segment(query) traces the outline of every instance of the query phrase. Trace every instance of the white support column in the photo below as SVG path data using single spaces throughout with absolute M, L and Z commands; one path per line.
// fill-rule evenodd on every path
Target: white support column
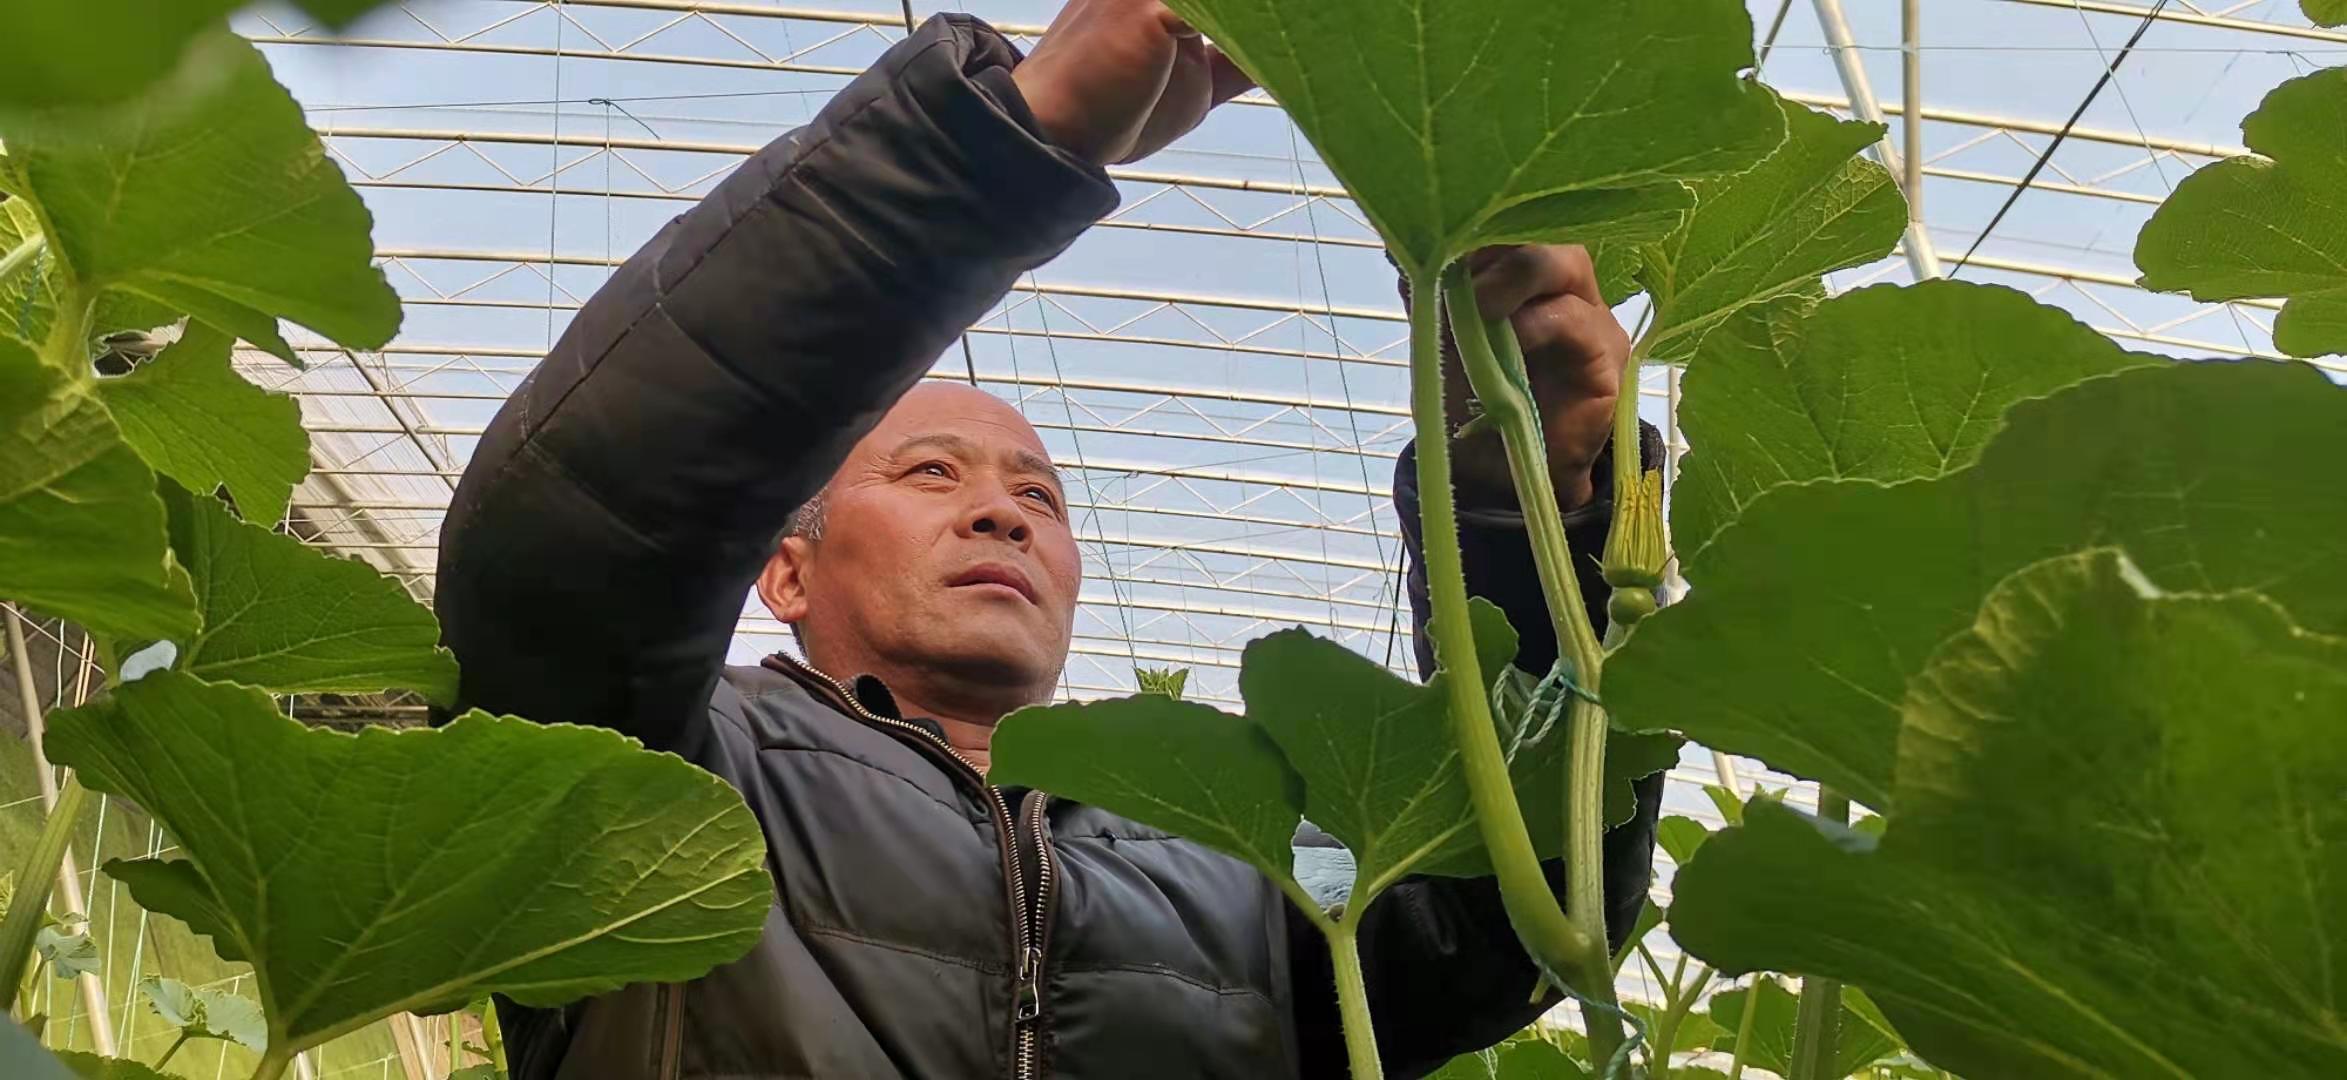
M 20 611 L 11 604 L 6 609 L 6 644 L 12 657 L 28 739 L 37 776 L 39 797 L 45 813 L 53 813 L 60 794 L 55 773 L 44 752 L 45 718 L 40 707 Z M 74 980 L 80 992 L 93 1047 L 102 1058 L 115 1055 L 114 1031 L 103 985 L 95 973 L 83 973 Z M 54 889 L 68 914 L 81 920 L 85 933 L 94 929 L 88 919 L 77 862 L 69 842 L 62 854 Z
M 1813 0 L 1816 13 L 1857 118 L 1872 123 L 1883 123 L 1885 118 L 1849 29 L 1840 0 Z M 1919 280 L 1939 277 L 1942 273 L 1936 252 L 1921 221 L 1911 217 L 1902 247 L 1914 276 Z M 1892 145 L 1887 135 L 1876 147 L 1877 158 L 1896 177 L 1901 177 L 1903 190 L 1908 169 L 1902 166 L 1902 156 Z M 1902 111 L 1912 116 L 1920 113 L 1919 103 L 1903 103 Z

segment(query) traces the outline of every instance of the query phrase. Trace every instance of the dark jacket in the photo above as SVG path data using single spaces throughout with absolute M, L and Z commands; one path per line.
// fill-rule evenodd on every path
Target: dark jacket
M 1318 939 L 1262 877 L 1230 858 L 1096 809 L 1032 792 L 1008 798 L 951 755 L 925 724 L 897 716 L 886 689 L 868 677 L 844 688 L 779 658 L 749 669 L 722 666 L 744 597 L 790 512 L 819 489 L 861 434 L 1024 272 L 1050 259 L 1118 201 L 1106 174 L 1044 143 L 1008 77 L 1018 54 L 979 21 L 941 15 L 883 57 L 804 127 L 764 148 L 618 270 L 504 407 L 476 451 L 444 524 L 437 603 L 448 641 L 462 661 L 464 704 L 551 721 L 605 725 L 681 755 L 734 783 L 764 827 L 777 894 L 756 950 L 686 986 L 635 986 L 561 1010 L 503 1010 L 513 1075 L 524 1079 L 695 1076 L 869 1080 L 1050 1075 L 1093 1078 L 1342 1076 L 1345 1070 L 1328 962 Z M 1416 881 L 1394 888 L 1365 921 L 1362 951 L 1391 1074 L 1414 1076 L 1531 1020 L 1533 976 L 1488 882 Z M 1506 607 L 1526 634 L 1525 664 L 1543 670 L 1553 652 L 1520 530 L 1470 529 L 1472 587 Z M 1611 837 L 1616 924 L 1626 926 L 1646 888 L 1655 784 L 1642 822 Z M 1583 551 L 1602 544 L 1602 503 L 1574 536 Z M 1408 484 L 1398 491 L 1406 521 L 1416 515 Z

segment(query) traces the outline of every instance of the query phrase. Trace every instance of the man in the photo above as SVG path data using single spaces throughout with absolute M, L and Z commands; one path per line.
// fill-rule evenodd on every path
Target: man
M 1004 713 L 1052 697 L 1079 592 L 1079 561 L 1064 494 L 1041 441 L 1015 410 L 974 388 L 916 383 L 960 331 L 1116 203 L 1103 165 L 1144 156 L 1188 130 L 1245 81 L 1155 0 L 1072 0 L 1029 59 L 969 17 L 936 17 L 836 97 L 812 124 L 769 145 L 634 256 L 593 298 L 482 438 L 444 527 L 438 606 L 471 705 L 552 721 L 607 725 L 705 766 L 739 788 L 764 827 L 777 897 L 755 951 L 687 986 L 636 986 L 562 1010 L 506 1010 L 509 1059 L 517 1078 L 1341 1077 L 1346 1071 L 1326 954 L 1272 886 L 1239 862 L 1091 807 L 985 784 L 988 738 Z M 1400 884 L 1377 904 L 1363 931 L 1364 960 L 1389 1073 L 1410 1077 L 1506 1035 L 1547 1007 L 1489 881 Z M 1478 257 L 1478 289 L 1487 311 L 1512 314 L 1533 359 L 1559 485 L 1584 552 L 1603 544 L 1606 421 L 1628 343 L 1597 297 L 1587 257 L 1572 249 L 1518 249 Z M 1470 588 L 1504 605 L 1526 638 L 1521 664 L 1544 671 L 1555 649 L 1497 448 L 1462 445 Z M 1609 838 L 1609 890 L 1619 934 L 1644 896 L 1658 786 L 1646 785 L 1641 820 Z M 721 667 L 745 592 L 797 631 L 807 660 Z M 1395 493 L 1407 524 L 1417 511 L 1406 453 Z M 1412 579 L 1422 668 L 1428 665 L 1423 580 Z

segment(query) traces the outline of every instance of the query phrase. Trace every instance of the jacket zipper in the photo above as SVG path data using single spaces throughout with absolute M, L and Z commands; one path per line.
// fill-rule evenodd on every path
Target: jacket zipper
M 1033 840 L 1037 871 L 1033 904 L 1025 911 L 1026 921 L 1022 934 L 1024 940 L 1018 978 L 1014 1075 L 1022 1080 L 1039 1076 L 1038 1049 L 1042 1024 L 1041 982 L 1048 951 L 1051 905 L 1054 899 L 1055 869 L 1045 816 L 1049 795 L 1036 789 L 1025 796 L 1024 814 L 1027 831 L 1020 841 Z
M 941 738 L 911 722 L 879 716 L 868 709 L 834 678 L 794 658 L 778 654 L 778 659 L 828 685 L 855 718 L 907 735 L 947 755 L 987 795 L 999 835 L 1003 838 L 1002 863 L 1010 897 L 1011 927 L 1018 959 L 1014 987 L 1014 1080 L 1033 1080 L 1038 1077 L 1037 1048 L 1041 1015 L 1040 988 L 1048 926 L 1048 906 L 1054 873 L 1043 821 L 1046 798 L 1040 790 L 1028 795 L 1039 869 L 1036 896 L 1030 906 L 1018 849 L 1025 841 L 999 788 L 985 782 L 983 770 Z

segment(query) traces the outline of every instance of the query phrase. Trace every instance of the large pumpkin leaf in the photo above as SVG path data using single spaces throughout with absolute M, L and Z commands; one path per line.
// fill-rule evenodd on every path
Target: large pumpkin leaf
M 329 554 L 287 535 L 235 519 L 217 499 L 166 487 L 172 548 L 190 576 L 205 620 L 200 634 L 181 645 L 179 667 L 206 680 L 239 682 L 281 693 L 378 691 L 408 687 L 441 704 L 454 699 L 458 669 L 449 651 L 438 646 L 439 630 L 435 617 L 396 581 L 362 562 Z
M 2334 26 L 2347 25 L 2347 0 L 2301 0 L 2302 11 L 2309 21 L 2321 26 Z
M 1883 257 L 1895 247 L 1907 221 L 1907 205 L 1886 169 L 1856 155 L 1882 137 L 1881 125 L 1844 121 L 1780 100 L 1788 135 L 1776 151 L 1749 171 L 1695 184 L 1696 208 L 1667 239 L 1642 251 L 1637 278 L 1653 299 L 1652 323 L 1641 339 L 1647 361 L 1681 363 L 1694 356 L 1704 337 L 1743 308 L 1814 288 L 1824 273 Z
M 1685 381 L 1679 417 L 1694 444 L 1672 502 L 1672 526 L 1681 556 L 1700 571 L 1698 554 L 1708 539 L 1760 494 L 1780 484 L 1830 478 L 1893 481 L 1944 475 L 1975 460 L 2013 402 L 2047 394 L 2088 377 L 2159 361 L 2127 352 L 2067 314 L 2003 287 L 1934 281 L 1907 287 L 1879 286 L 1841 295 L 1797 319 L 1769 307 L 1752 307 L 1711 334 Z
M 180 340 L 126 376 L 99 381 L 99 394 L 129 443 L 151 467 L 193 491 L 207 494 L 224 485 L 246 520 L 269 526 L 283 518 L 292 489 L 309 470 L 309 443 L 298 405 L 289 397 L 264 390 L 235 373 L 230 361 L 234 339 L 205 325 L 191 322 Z
M 1296 896 L 1303 895 L 1294 881 L 1292 843 L 1302 816 L 1303 783 L 1259 726 L 1209 706 L 1145 692 L 1134 697 L 1023 709 L 1002 720 L 991 745 L 991 781 L 1044 789 L 1191 839 L 1255 866 Z
M 1356 863 L 1355 897 L 1362 903 L 1425 862 L 1456 856 L 1480 843 L 1449 726 L 1447 670 L 1425 685 L 1407 681 L 1356 652 L 1297 628 L 1252 641 L 1245 650 L 1239 683 L 1249 719 L 1267 732 L 1305 783 L 1305 817 L 1346 845 Z M 1486 602 L 1471 606 L 1479 664 L 1493 675 L 1512 661 L 1518 639 L 1501 613 Z M 1541 743 L 1549 747 L 1566 741 L 1557 737 Z
M 1660 236 L 1687 202 L 1678 182 L 1744 169 L 1779 142 L 1782 122 L 1764 90 L 1738 76 L 1753 63 L 1751 22 L 1740 0 L 1686 0 L 1671 4 L 1627 4 L 1601 0 L 1492 0 L 1471 4 L 1432 0 L 1170 0 L 1169 5 L 1212 38 L 1280 102 L 1407 267 L 1424 274 L 1488 242 Z
M 135 1060 L 105 1057 L 77 1051 L 61 1050 L 56 1053 L 56 1060 L 61 1062 L 77 1080 L 177 1080 L 172 1074 L 166 1074 Z
M 1742 828 L 1720 834 L 1679 877 L 1670 925 L 1684 947 L 1729 972 L 1773 968 L 1861 984 L 1921 1055 L 1969 1077 L 2332 1077 L 2347 1074 L 2347 988 L 2333 968 L 2347 931 L 2347 738 L 2347 640 L 2302 631 L 2274 604 L 2255 594 L 2148 596 L 2138 574 L 2108 551 L 2057 558 L 2018 572 L 1991 594 L 1971 627 L 1934 653 L 1904 698 L 1897 815 L 1880 843 L 1776 805 L 1754 803 Z
M 223 958 L 252 963 L 273 1048 L 298 1051 L 397 1011 L 447 1010 L 488 991 L 546 1007 L 634 982 L 686 981 L 739 956 L 758 940 L 771 899 L 761 830 L 737 793 L 715 776 L 608 731 L 471 713 L 440 729 L 365 729 L 356 735 L 306 727 L 278 713 L 261 690 L 204 683 L 182 672 L 161 672 L 119 687 L 95 704 L 56 715 L 47 748 L 94 790 L 129 798 L 154 815 L 178 842 L 180 857 L 106 864 L 145 908 L 180 918 L 211 938 Z
M 1931 648 L 1969 623 L 1987 591 L 2011 571 L 2051 556 L 2106 544 L 2124 547 L 2155 583 L 2176 589 L 2260 588 L 2289 604 L 2306 626 L 2347 633 L 2347 577 L 2332 569 L 2347 555 L 2347 490 L 2333 470 L 2347 425 L 2347 395 L 2304 364 L 2174 364 L 2126 371 L 2015 406 L 1975 466 L 1940 478 L 1886 486 L 1872 480 L 1820 481 L 1780 488 L 1754 502 L 1702 552 L 1697 588 L 1683 601 L 1652 616 L 1608 664 L 1605 696 L 1618 721 L 1633 728 L 1670 727 L 1719 750 L 1756 756 L 1774 768 L 1831 784 L 1866 805 L 1888 810 L 1900 694 Z
M 57 291 L 57 267 L 43 253 L 35 254 L 33 263 L 0 281 L 0 335 L 31 345 L 43 341 L 53 320 Z M 93 342 L 112 332 L 126 330 L 147 331 L 176 321 L 181 313 L 134 294 L 118 291 L 103 293 L 91 313 L 88 331 Z M 28 198 L 8 198 L 0 203 L 0 253 L 10 250 L 42 229 L 37 214 Z M 4 160 L 0 160 L 0 179 L 9 171 Z
M 163 504 L 156 498 L 154 476 L 124 441 L 103 406 L 81 385 L 44 365 L 30 348 L 0 335 L 0 596 L 79 623 L 96 634 L 119 637 L 184 639 L 197 629 L 197 614 L 187 575 L 172 562 L 165 541 Z
M 245 0 L 80 0 L 74 3 L 29 3 L 10 6 L 7 35 L 0 36 L 0 111 L 10 107 L 46 107 L 119 101 L 136 94 L 156 78 L 178 66 L 185 51 L 229 13 L 246 5 Z M 384 0 L 295 0 L 295 5 L 329 25 L 341 26 Z
M 1783 1076 L 1794 1076 L 1792 1065 L 1799 997 L 1771 977 L 1761 976 L 1750 986 L 1717 992 L 1707 999 L 1711 1024 L 1709 1050 L 1734 1055 L 1746 1006 L 1757 1007 L 1749 1037 L 1744 1044 L 1744 1062 Z M 1839 1034 L 1825 1076 L 1846 1077 L 1900 1050 L 1900 1043 L 1862 1018 L 1859 1008 L 1864 996 L 1857 989 L 1843 986 Z
M 370 216 L 255 48 L 223 35 L 182 71 L 137 100 L 109 110 L 19 115 L 0 112 L 0 136 L 8 150 L 0 186 L 33 200 L 56 258 L 76 289 L 126 289 L 295 360 L 275 321 L 288 318 L 346 346 L 371 349 L 390 339 L 399 324 L 399 301 L 371 260 Z
M 2217 301 L 2272 296 L 2289 298 L 2273 327 L 2276 347 L 2297 357 L 2347 352 L 2347 69 L 2333 68 L 2291 80 L 2274 89 L 2242 125 L 2247 146 L 2261 156 L 2217 161 L 2186 178 L 2143 227 L 2134 254 L 2146 289 L 2186 292 L 2199 301 Z
M 1250 720 L 1269 734 L 1304 782 L 1306 818 L 1345 844 L 1356 862 L 1355 898 L 1370 898 L 1404 875 L 1484 876 L 1491 873 L 1450 726 L 1447 671 L 1425 684 L 1410 683 L 1350 649 L 1298 629 L 1277 633 L 1250 643 L 1243 659 L 1240 687 Z M 1499 609 L 1478 597 L 1469 602 L 1480 669 L 1507 691 L 1493 695 L 1498 736 L 1536 852 L 1548 857 L 1562 856 L 1565 832 L 1559 815 L 1569 754 L 1565 706 L 1570 692 L 1560 683 L 1541 689 L 1512 665 L 1518 638 Z M 1609 744 L 1605 824 L 1625 819 L 1633 809 L 1632 779 L 1668 768 L 1676 759 L 1677 741 L 1626 734 Z

